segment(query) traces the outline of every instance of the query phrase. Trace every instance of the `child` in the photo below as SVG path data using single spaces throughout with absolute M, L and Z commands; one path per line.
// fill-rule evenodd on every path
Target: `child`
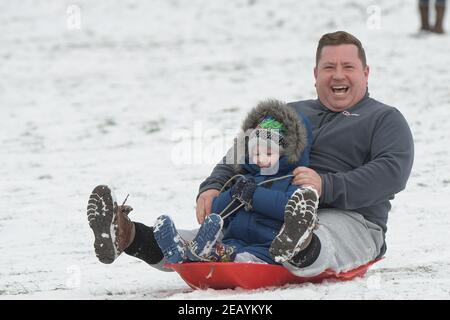
M 298 166 L 307 166 L 309 162 L 309 150 L 311 142 L 311 131 L 306 120 L 285 104 L 276 100 L 269 100 L 261 103 L 250 112 L 244 122 L 242 128 L 245 134 L 238 137 L 238 146 L 243 144 L 248 151 L 241 164 L 234 165 L 237 175 L 232 186 L 213 200 L 212 214 L 207 217 L 193 240 L 189 242 L 182 239 L 169 216 L 163 215 L 158 218 L 154 226 L 154 236 L 168 263 L 181 263 L 187 261 L 244 262 L 280 263 L 292 258 L 310 243 L 317 220 L 318 194 L 313 188 L 300 188 L 291 184 L 293 170 Z M 286 252 L 286 245 L 281 251 L 281 243 L 293 242 L 291 251 L 280 257 L 280 252 Z M 296 215 L 300 215 L 303 219 L 292 218 Z

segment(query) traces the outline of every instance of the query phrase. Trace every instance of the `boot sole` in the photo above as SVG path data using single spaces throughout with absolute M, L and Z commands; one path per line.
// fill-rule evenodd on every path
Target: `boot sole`
M 163 215 L 158 217 L 154 225 L 153 234 L 156 241 L 168 263 L 182 263 L 185 258 L 185 246 L 184 241 L 181 237 L 176 228 L 172 220 L 169 216 Z
M 115 196 L 111 189 L 105 185 L 100 185 L 95 187 L 89 198 L 87 209 L 87 214 L 89 225 L 93 232 L 95 238 L 94 245 L 95 253 L 100 262 L 107 264 L 111 263 L 118 257 L 116 238 L 117 240 L 117 227 L 114 222 L 115 222 L 118 207 Z
M 190 260 L 195 261 L 209 261 L 207 257 L 209 256 L 220 235 L 220 233 L 223 227 L 223 221 L 221 217 L 216 214 L 210 214 L 206 219 L 202 226 L 200 228 L 195 238 L 191 242 L 187 251 L 187 256 Z
M 291 259 L 301 250 L 301 246 L 312 233 L 317 224 L 318 219 L 317 214 L 318 200 L 319 198 L 317 192 L 311 188 L 303 188 L 295 191 L 289 200 L 285 208 L 284 219 L 284 223 L 280 231 L 272 243 L 269 251 L 276 262 L 281 263 L 285 262 Z

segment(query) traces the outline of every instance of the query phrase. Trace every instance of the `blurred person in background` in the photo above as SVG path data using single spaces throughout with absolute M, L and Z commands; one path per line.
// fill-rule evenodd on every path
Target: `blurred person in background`
M 419 9 L 421 20 L 421 31 L 425 31 L 432 32 L 439 34 L 443 34 L 445 32 L 443 26 L 445 12 L 446 6 L 446 0 L 435 0 L 435 22 L 434 26 L 431 26 L 429 21 L 430 11 L 430 0 L 419 0 Z

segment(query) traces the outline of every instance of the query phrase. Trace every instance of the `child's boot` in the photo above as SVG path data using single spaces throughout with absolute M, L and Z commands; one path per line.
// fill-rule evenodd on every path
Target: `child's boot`
M 190 242 L 187 254 L 188 259 L 192 261 L 218 261 L 227 260 L 234 251 L 231 247 L 218 243 L 218 239 L 220 235 L 223 225 L 223 220 L 218 214 L 210 214 L 205 220 L 194 239 Z
M 155 239 L 163 253 L 168 263 L 182 263 L 186 258 L 186 242 L 180 235 L 175 227 L 173 222 L 169 216 L 165 215 L 160 215 L 162 216 L 158 217 L 155 223 L 153 231 Z

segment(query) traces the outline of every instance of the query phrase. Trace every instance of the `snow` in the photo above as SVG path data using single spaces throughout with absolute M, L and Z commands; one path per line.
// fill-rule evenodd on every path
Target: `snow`
M 59 1 L 5 0 L 0 3 L 0 107 L 2 123 L 0 130 L 0 299 L 406 299 L 450 299 L 450 249 L 448 199 L 450 192 L 450 39 L 448 35 L 413 36 L 419 27 L 416 0 L 391 1 L 387 0 L 337 0 L 319 4 L 314 0 L 284 0 L 278 1 L 238 0 L 226 1 L 137 0 Z M 407 188 L 395 198 L 388 225 L 386 258 L 374 266 L 365 277 L 349 282 L 328 281 L 321 284 L 290 285 L 278 288 L 256 290 L 192 291 L 177 274 L 157 271 L 141 261 L 124 254 L 110 266 L 98 263 L 93 250 L 93 236 L 87 222 L 86 207 L 90 192 L 98 183 L 114 186 L 119 203 L 129 193 L 128 203 L 134 207 L 131 218 L 151 226 L 160 214 L 171 214 L 178 228 L 196 228 L 195 199 L 199 184 L 211 171 L 214 164 L 224 153 L 246 112 L 260 100 L 270 97 L 291 101 L 316 97 L 312 72 L 317 42 L 321 35 L 343 28 L 359 37 L 365 46 L 371 71 L 369 80 L 371 96 L 398 108 L 409 122 L 415 141 L 415 163 Z M 82 17 L 77 30 L 76 12 Z

